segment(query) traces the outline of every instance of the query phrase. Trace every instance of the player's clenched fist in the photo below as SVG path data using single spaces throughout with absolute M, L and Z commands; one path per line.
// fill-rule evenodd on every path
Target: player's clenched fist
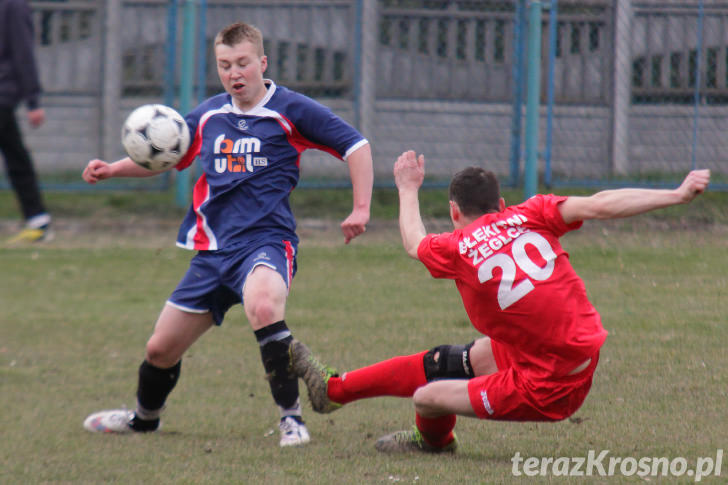
M 698 195 L 702 194 L 708 186 L 710 179 L 710 170 L 706 169 L 701 170 L 694 170 L 688 173 L 682 184 L 677 189 L 681 196 L 682 201 L 686 203 L 691 201 Z
M 108 178 L 110 176 L 108 163 L 98 159 L 94 159 L 88 163 L 82 174 L 82 178 L 89 184 L 94 184 L 99 181 Z

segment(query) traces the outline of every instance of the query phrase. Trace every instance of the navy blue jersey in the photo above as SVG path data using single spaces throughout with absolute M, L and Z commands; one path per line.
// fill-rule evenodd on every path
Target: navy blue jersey
M 180 228 L 176 245 L 187 249 L 215 250 L 254 240 L 284 239 L 298 242 L 295 232 L 296 223 L 289 204 L 289 195 L 298 183 L 300 156 L 305 149 L 317 148 L 344 160 L 353 152 L 368 142 L 360 133 L 326 107 L 312 99 L 266 80 L 267 94 L 257 106 L 245 112 L 234 106 L 230 94 L 222 93 L 206 100 L 187 115 L 185 119 L 193 136 L 190 148 L 176 168 L 182 170 L 190 166 L 197 155 L 203 173 L 194 186 L 192 204 Z

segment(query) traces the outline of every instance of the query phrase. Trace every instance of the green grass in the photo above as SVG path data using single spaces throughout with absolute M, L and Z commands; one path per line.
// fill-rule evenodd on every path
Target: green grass
M 589 450 L 609 450 L 612 457 L 685 457 L 692 467 L 697 457 L 714 455 L 728 434 L 725 414 L 728 383 L 728 306 L 728 249 L 724 200 L 707 199 L 702 202 L 624 224 L 590 223 L 562 240 L 610 334 L 604 347 L 592 391 L 573 419 L 558 423 L 495 423 L 459 418 L 457 427 L 462 449 L 454 456 L 383 456 L 372 448 L 377 437 L 414 423 L 409 399 L 383 398 L 353 403 L 328 416 L 315 415 L 307 406 L 305 414 L 313 442 L 302 449 L 279 449 L 276 426 L 277 414 L 264 379 L 257 345 L 240 306 L 231 310 L 223 326 L 208 333 L 185 355 L 181 380 L 169 400 L 162 432 L 150 436 L 102 436 L 89 434 L 80 427 L 85 415 L 97 410 L 134 404 L 136 374 L 145 344 L 161 306 L 187 267 L 190 253 L 172 247 L 175 225 L 152 245 L 120 232 L 110 243 L 93 223 L 77 234 L 67 228 L 51 245 L 0 250 L 0 483 L 137 484 L 309 483 L 316 484 L 406 483 L 519 483 L 512 475 L 511 456 L 586 456 Z M 292 288 L 286 318 L 297 337 L 306 342 L 326 361 L 344 370 L 444 343 L 465 343 L 476 337 L 452 282 L 433 280 L 419 263 L 404 256 L 393 224 L 374 224 L 368 234 L 346 247 L 328 231 L 307 230 L 300 247 L 299 270 Z M 159 212 L 154 193 L 135 198 L 122 194 L 48 194 L 49 204 L 61 220 L 122 220 Z M 313 218 L 316 205 L 325 208 L 321 214 L 337 219 L 343 214 L 330 210 L 343 201 L 304 191 L 294 206 Z M 523 483 L 585 483 L 579 479 L 519 477 Z M 170 219 L 176 223 L 179 211 L 168 201 Z M 609 483 L 643 481 L 616 476 Z
M 49 192 L 44 194 L 49 210 L 55 215 L 63 217 L 89 217 L 156 216 L 168 218 L 182 217 L 187 209 L 176 207 L 174 190 L 164 191 L 123 191 Z M 298 218 L 330 218 L 343 220 L 351 210 L 351 191 L 346 189 L 299 189 L 291 194 L 291 204 Z M 728 223 L 728 192 L 709 192 L 686 206 L 676 206 L 651 214 L 652 218 L 660 220 L 675 220 L 686 217 L 702 223 Z M 431 188 L 420 191 L 421 210 L 423 218 L 449 218 L 447 188 Z M 384 187 L 375 189 L 373 193 L 371 214 L 373 219 L 396 219 L 398 212 L 398 197 L 395 189 Z M 17 203 L 9 190 L 0 190 L 0 219 L 19 219 Z M 523 191 L 504 187 L 502 194 L 508 205 L 517 204 L 523 200 Z M 597 190 L 573 188 L 566 188 L 552 191 L 542 188 L 541 193 L 553 192 L 565 195 L 590 195 Z

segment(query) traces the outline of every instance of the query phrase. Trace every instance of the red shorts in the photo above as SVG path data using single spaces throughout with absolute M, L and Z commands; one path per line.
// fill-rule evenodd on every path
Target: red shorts
M 503 347 L 491 340 L 491 344 L 496 364 L 500 370 L 496 373 L 474 378 L 469 381 L 468 390 L 471 404 L 478 417 L 485 419 L 513 421 L 557 421 L 565 419 L 577 411 L 584 401 L 591 387 L 593 374 L 598 362 L 598 352 L 591 360 L 588 366 L 582 371 L 574 375 L 556 378 L 531 378 L 513 367 L 511 357 Z

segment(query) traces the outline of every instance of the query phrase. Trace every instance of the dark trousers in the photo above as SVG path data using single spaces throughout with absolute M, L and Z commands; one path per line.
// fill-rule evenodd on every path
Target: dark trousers
M 36 175 L 30 155 L 23 143 L 21 133 L 15 115 L 14 108 L 0 107 L 0 149 L 5 161 L 8 178 L 21 207 L 23 216 L 26 220 L 32 217 L 46 212 L 40 192 Z

